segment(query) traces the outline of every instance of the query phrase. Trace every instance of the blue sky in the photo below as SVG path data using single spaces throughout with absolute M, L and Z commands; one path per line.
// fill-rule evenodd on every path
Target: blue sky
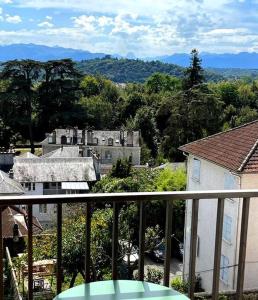
M 198 48 L 201 52 L 232 53 L 245 51 L 252 52 L 258 52 L 258 0 L 94 0 L 0 0 L 0 44 L 25 43 L 31 43 L 67 47 L 92 51 L 126 55 L 131 52 L 140 57 L 156 56 L 182 52 L 189 52 L 193 48 Z

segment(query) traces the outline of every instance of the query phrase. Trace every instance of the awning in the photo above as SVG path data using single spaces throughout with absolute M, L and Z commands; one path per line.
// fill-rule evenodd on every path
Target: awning
M 62 182 L 61 187 L 64 190 L 89 190 L 89 187 L 87 182 Z

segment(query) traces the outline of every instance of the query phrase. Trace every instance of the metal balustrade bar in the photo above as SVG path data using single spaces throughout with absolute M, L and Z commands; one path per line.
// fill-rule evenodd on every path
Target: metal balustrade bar
M 171 246 L 172 226 L 172 218 L 173 204 L 171 200 L 167 200 L 166 203 L 166 218 L 165 237 L 165 253 L 164 272 L 164 285 L 169 287 L 170 268 L 171 256 Z
M 125 203 L 129 201 L 139 202 L 139 213 L 140 217 L 139 232 L 139 276 L 140 280 L 144 280 L 144 248 L 145 226 L 145 202 L 153 200 L 166 201 L 166 221 L 165 240 L 166 250 L 164 268 L 164 285 L 169 286 L 171 251 L 172 220 L 173 202 L 176 199 L 189 200 L 193 199 L 192 204 L 191 235 L 191 239 L 189 269 L 189 282 L 190 280 L 189 295 L 193 300 L 195 284 L 195 270 L 199 199 L 218 199 L 216 236 L 215 241 L 213 288 L 213 299 L 218 299 L 221 246 L 223 224 L 224 204 L 224 198 L 243 198 L 239 259 L 237 286 L 237 299 L 242 299 L 244 280 L 245 261 L 250 198 L 258 197 L 258 190 L 242 190 L 224 191 L 176 192 L 133 193 L 91 194 L 63 195 L 31 196 L 1 196 L 0 199 L 0 288 L 0 300 L 4 300 L 3 291 L 3 259 L 2 215 L 1 206 L 18 205 L 28 205 L 28 299 L 33 300 L 33 229 L 32 217 L 33 211 L 33 204 L 57 204 L 57 292 L 61 292 L 62 280 L 62 203 L 86 203 L 86 219 L 85 232 L 86 236 L 85 255 L 85 281 L 89 283 L 91 278 L 90 267 L 91 261 L 90 257 L 91 231 L 91 210 L 93 203 L 108 202 L 113 202 L 112 256 L 112 276 L 114 280 L 118 277 L 117 270 L 118 246 L 118 229 L 119 203 Z
M 214 262 L 213 280 L 212 295 L 212 300 L 218 300 L 219 298 L 219 293 L 220 269 L 221 253 L 222 241 L 223 225 L 224 209 L 224 205 L 225 201 L 222 197 L 218 199 L 217 212 L 216 230 L 215 241 Z
M 138 277 L 140 281 L 143 281 L 144 279 L 144 260 L 145 242 L 145 203 L 142 201 L 141 200 L 139 207 L 140 222 L 139 227 L 139 260 L 138 273 L 139 273 Z
M 57 282 L 56 284 L 57 294 L 61 293 L 62 289 L 62 204 L 58 203 L 60 204 L 57 204 L 57 271 L 56 278 Z
M 33 224 L 32 220 L 33 216 L 33 210 L 32 205 L 28 205 L 28 300 L 33 300 Z
M 91 260 L 90 256 L 91 252 L 91 214 L 91 203 L 87 203 L 86 206 L 86 238 L 85 257 L 85 282 L 88 283 L 90 282 L 90 266 Z
M 113 205 L 113 220 L 112 239 L 112 278 L 113 280 L 117 280 L 118 278 L 117 268 L 118 252 L 118 224 L 119 210 L 118 203 L 114 202 Z
M 239 254 L 238 271 L 237 282 L 237 286 L 236 299 L 240 300 L 243 299 L 244 276 L 245 266 L 246 253 L 247 237 L 248 226 L 249 214 L 250 198 L 244 198 L 243 201 L 242 210 L 241 231 L 240 235 Z
M 0 205 L 0 300 L 2 300 L 4 299 L 4 295 L 3 278 L 4 273 L 3 270 L 3 243 L 2 224 L 2 208 Z
M 189 272 L 189 289 L 188 294 L 190 299 L 194 299 L 195 283 L 196 280 L 195 275 L 196 260 L 197 240 L 197 235 L 198 219 L 199 199 L 193 199 L 192 202 L 192 208 L 191 229 L 190 250 Z
M 154 200 L 168 200 L 179 199 L 183 200 L 200 199 L 207 199 L 230 198 L 249 198 L 258 197 L 258 189 L 250 189 L 248 190 L 220 190 L 198 191 L 170 192 L 153 192 L 119 193 L 109 193 L 87 194 L 72 194 L 68 195 L 64 194 L 60 195 L 44 195 L 22 196 L 0 196 L 0 205 L 13 205 L 46 204 L 69 203 L 81 203 L 94 202 L 98 203 L 105 202 L 118 202 L 125 203 L 129 201 L 139 202 L 143 200 L 149 201 Z

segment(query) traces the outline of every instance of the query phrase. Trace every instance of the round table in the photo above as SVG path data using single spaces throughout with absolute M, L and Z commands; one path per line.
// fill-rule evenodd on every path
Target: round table
M 132 300 L 138 299 L 153 300 L 190 300 L 186 296 L 181 294 L 170 288 L 166 287 L 156 284 L 146 282 L 129 280 L 111 280 L 107 281 L 101 281 L 84 284 L 75 287 L 67 290 L 63 292 L 54 298 L 54 300 L 86 300 L 121 300 L 119 299 L 127 300 L 125 299 Z

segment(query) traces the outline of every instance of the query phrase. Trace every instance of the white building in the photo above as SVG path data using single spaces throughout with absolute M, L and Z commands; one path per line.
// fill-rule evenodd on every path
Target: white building
M 98 155 L 101 164 L 105 166 L 114 164 L 119 159 L 132 158 L 132 165 L 140 165 L 140 156 L 141 152 L 140 141 L 140 135 L 139 131 L 109 130 L 81 130 L 71 127 L 72 128 L 60 129 L 55 129 L 52 133 L 46 134 L 47 138 L 42 141 L 43 154 L 45 154 L 61 147 L 61 146 L 65 147 L 73 145 L 77 145 L 80 146 L 81 156 L 85 157 L 89 157 L 92 155 L 92 151 Z
M 42 157 L 38 157 L 30 153 L 23 156 L 17 157 L 14 159 L 13 176 L 16 181 L 20 182 L 28 195 L 43 195 L 75 193 L 86 193 L 89 189 L 89 183 L 96 181 L 96 174 L 92 157 L 80 157 L 79 150 L 79 146 L 74 146 L 76 147 L 62 148 L 58 149 Z M 39 220 L 43 226 L 48 227 L 53 222 L 56 209 L 54 204 L 41 204 L 33 206 L 33 213 Z
M 187 190 L 210 190 L 233 189 L 258 189 L 258 120 L 244 125 L 185 145 L 179 148 L 187 155 Z M 225 202 L 223 226 L 223 234 L 220 279 L 220 290 L 232 290 L 236 288 L 238 259 L 241 221 L 242 200 L 236 199 L 226 199 Z M 199 200 L 198 230 L 196 274 L 200 274 L 202 281 L 202 287 L 207 291 L 211 291 L 213 271 L 217 204 L 217 200 L 213 199 L 209 200 Z M 257 199 L 252 199 L 250 204 L 249 225 L 248 231 L 245 276 L 245 288 L 257 288 L 258 284 L 257 280 L 258 276 L 258 203 Z M 185 230 L 185 242 L 184 273 L 186 278 L 189 268 L 190 242 L 191 216 L 191 201 L 187 201 L 186 207 Z

